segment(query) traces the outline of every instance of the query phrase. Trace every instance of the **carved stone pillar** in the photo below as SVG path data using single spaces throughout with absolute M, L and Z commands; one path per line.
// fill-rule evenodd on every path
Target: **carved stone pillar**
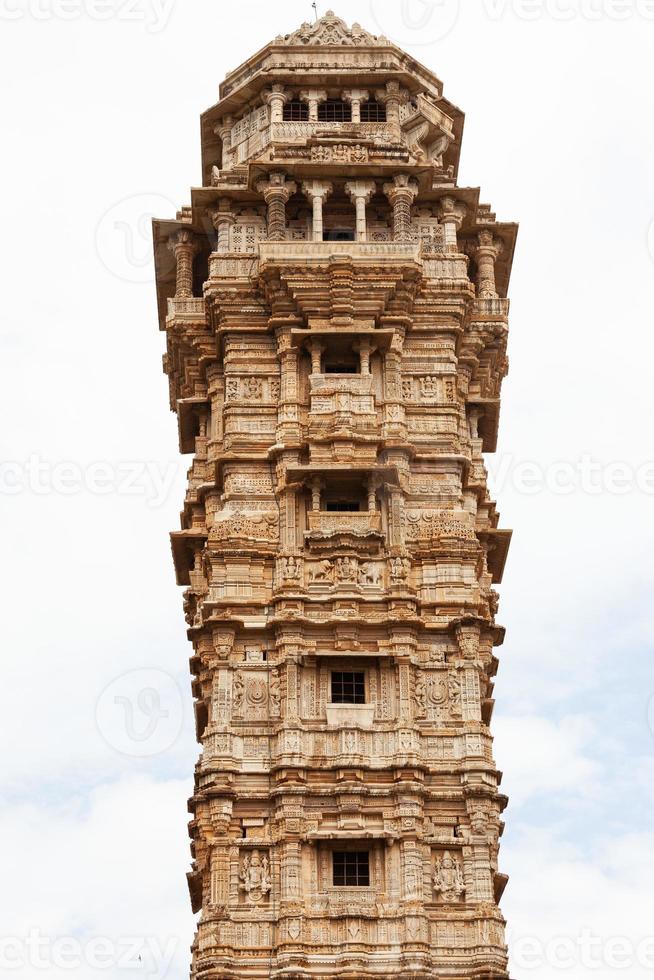
M 322 482 L 319 477 L 314 477 L 311 482 L 312 511 L 320 511 L 321 505 L 321 498 Z
M 299 424 L 298 389 L 298 351 L 291 343 L 289 329 L 280 329 L 277 333 L 277 351 L 280 364 L 280 393 L 277 430 L 277 441 L 282 444 L 289 444 L 298 443 L 300 436 Z
M 300 98 L 308 103 L 309 107 L 309 121 L 318 121 L 318 107 L 320 103 L 326 101 L 328 96 L 326 90 L 312 89 L 308 89 L 300 92 Z
M 377 492 L 380 486 L 380 481 L 378 477 L 374 475 L 371 475 L 368 480 L 367 486 L 367 490 L 368 512 L 376 512 L 377 508 Z
M 388 81 L 385 88 L 377 93 L 378 101 L 386 105 L 387 125 L 395 137 L 399 139 L 401 129 L 400 114 L 400 107 L 403 97 L 402 89 L 397 81 Z
M 310 353 L 311 359 L 311 374 L 321 374 L 321 356 L 325 349 L 324 345 L 318 339 L 313 339 L 307 343 L 307 347 Z
M 175 298 L 190 298 L 193 294 L 193 259 L 199 250 L 199 246 L 194 234 L 189 229 L 181 229 L 168 241 L 168 246 L 175 256 L 176 266 L 176 283 Z
M 216 249 L 217 252 L 228 252 L 230 249 L 230 231 L 235 220 L 232 210 L 232 202 L 230 198 L 223 197 L 218 201 L 218 209 L 211 211 L 211 218 L 218 235 Z
M 289 199 L 298 190 L 295 182 L 287 181 L 285 173 L 279 172 L 274 172 L 269 175 L 268 180 L 260 180 L 256 186 L 258 193 L 262 194 L 268 207 L 268 241 L 283 241 L 286 237 L 286 205 Z
M 376 185 L 375 181 L 357 180 L 348 182 L 345 185 L 346 192 L 355 204 L 356 212 L 356 237 L 357 241 L 367 241 L 366 206 L 370 201 L 376 190 Z
M 313 209 L 313 241 L 322 242 L 323 238 L 323 203 L 332 191 L 333 187 L 331 182 L 319 180 L 311 180 L 303 183 L 302 188 L 303 192 L 309 199 L 312 203 Z
M 370 359 L 371 355 L 376 348 L 372 343 L 369 337 L 363 337 L 362 339 L 353 343 L 352 348 L 359 353 L 361 373 L 361 376 L 370 375 Z
M 446 252 L 458 252 L 457 233 L 460 228 L 466 213 L 466 206 L 462 203 L 449 196 L 441 199 L 438 206 L 438 216 L 443 228 L 444 247 Z
M 394 177 L 392 182 L 384 183 L 383 190 L 393 208 L 393 223 L 394 229 L 393 236 L 395 241 L 403 242 L 411 241 L 411 205 L 418 193 L 418 183 L 405 174 L 399 174 Z
M 502 250 L 503 246 L 502 242 L 494 236 L 490 230 L 484 229 L 478 233 L 477 242 L 472 244 L 469 251 L 477 263 L 477 295 L 482 298 L 493 298 L 497 297 L 495 274 L 495 262 Z
M 479 438 L 479 421 L 483 414 L 482 410 L 477 407 L 469 408 L 468 414 L 470 438 L 475 439 Z
M 368 90 L 356 89 L 352 89 L 343 91 L 343 100 L 350 102 L 352 109 L 352 123 L 361 123 L 361 116 L 360 111 L 361 107 L 361 103 L 369 98 L 369 94 Z
M 289 96 L 285 91 L 285 86 L 282 84 L 274 84 L 271 90 L 265 92 L 264 97 L 269 107 L 270 113 L 270 123 L 283 122 L 283 112 L 285 103 L 288 101 Z
M 220 137 L 222 141 L 222 166 L 224 170 L 227 166 L 228 161 L 227 158 L 231 148 L 231 135 L 233 123 L 233 117 L 229 114 L 221 121 L 219 125 L 214 128 L 214 133 Z

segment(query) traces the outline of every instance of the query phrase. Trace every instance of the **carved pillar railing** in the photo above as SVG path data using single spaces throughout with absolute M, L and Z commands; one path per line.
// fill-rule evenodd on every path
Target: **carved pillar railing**
M 312 204 L 313 210 L 313 241 L 323 242 L 323 204 L 334 188 L 331 182 L 320 180 L 311 180 L 303 183 L 302 188 L 303 192 L 308 198 Z
M 346 192 L 355 204 L 356 212 L 356 237 L 357 241 L 367 241 L 367 233 L 366 208 L 376 190 L 376 185 L 375 181 L 358 180 L 345 183 Z
M 235 220 L 232 210 L 232 202 L 230 198 L 220 198 L 218 205 L 218 209 L 212 210 L 210 213 L 213 225 L 217 232 L 217 239 L 216 252 L 228 252 L 230 249 L 230 240 L 231 228 Z
M 167 245 L 175 256 L 176 266 L 176 283 L 175 298 L 190 298 L 193 294 L 193 259 L 199 250 L 199 245 L 195 236 L 190 230 L 182 229 L 172 236 Z
M 438 216 L 443 228 L 444 251 L 449 252 L 458 252 L 458 245 L 457 234 L 461 226 L 466 213 L 466 206 L 462 202 L 458 201 L 451 197 L 445 197 L 440 200 L 438 208 Z
M 392 182 L 384 183 L 383 190 L 393 209 L 393 237 L 395 241 L 403 242 L 412 241 L 411 228 L 411 206 L 418 193 L 418 183 L 405 174 L 399 174 L 394 177 Z
M 285 174 L 281 172 L 274 172 L 269 175 L 268 179 L 259 181 L 256 186 L 258 193 L 262 194 L 268 208 L 268 241 L 283 241 L 286 237 L 286 205 L 289 199 L 298 190 L 295 182 L 287 180 Z

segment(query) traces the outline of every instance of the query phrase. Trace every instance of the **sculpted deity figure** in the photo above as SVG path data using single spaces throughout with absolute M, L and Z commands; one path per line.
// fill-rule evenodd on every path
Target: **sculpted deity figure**
M 444 856 L 436 861 L 433 877 L 433 883 L 434 889 L 444 902 L 450 903 L 459 901 L 465 890 L 462 870 L 459 860 L 452 857 L 451 852 L 445 852 Z
M 234 674 L 233 685 L 233 707 L 235 712 L 239 712 L 242 708 L 245 690 L 242 676 L 239 670 Z
M 295 556 L 288 556 L 282 559 L 282 569 L 284 578 L 290 580 L 297 580 L 300 575 L 300 564 L 298 560 Z
M 395 557 L 391 559 L 391 575 L 393 580 L 400 581 L 406 581 L 408 578 L 410 570 L 410 563 L 409 559 L 400 557 Z
M 339 557 L 336 562 L 336 577 L 338 581 L 353 581 L 357 575 L 357 563 L 353 558 L 347 557 Z
M 246 894 L 247 900 L 252 903 L 258 903 L 270 892 L 271 887 L 269 861 L 266 855 L 261 855 L 260 851 L 255 849 L 243 859 L 240 875 L 241 882 L 240 887 Z
M 271 671 L 269 682 L 269 689 L 270 711 L 271 715 L 276 716 L 280 714 L 281 698 L 281 687 L 279 674 L 279 670 L 276 668 Z
M 418 715 L 424 715 L 426 711 L 426 686 L 421 672 L 417 676 L 415 686 L 415 698 L 418 709 Z

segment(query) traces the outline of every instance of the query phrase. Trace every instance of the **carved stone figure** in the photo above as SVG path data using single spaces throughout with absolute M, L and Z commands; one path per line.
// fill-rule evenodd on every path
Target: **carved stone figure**
M 336 559 L 335 572 L 336 581 L 341 582 L 351 582 L 356 580 L 357 572 L 357 563 L 355 559 L 348 557 L 340 557 Z
M 322 582 L 329 583 L 333 582 L 334 574 L 334 567 L 332 562 L 328 560 L 324 560 L 309 569 L 309 583 Z
M 371 585 L 376 586 L 380 584 L 381 578 L 378 568 L 374 565 L 368 562 L 364 562 L 359 568 L 359 583 L 363 585 Z
M 445 852 L 435 863 L 433 875 L 433 886 L 435 892 L 445 904 L 460 901 L 465 891 L 462 868 L 459 859 L 452 857 L 451 852 Z
M 271 671 L 269 681 L 269 689 L 270 711 L 271 716 L 279 716 L 281 703 L 281 685 L 280 681 L 279 670 L 275 668 Z
M 246 894 L 247 901 L 253 904 L 259 903 L 267 896 L 271 889 L 269 861 L 266 855 L 255 849 L 245 856 L 242 862 L 240 876 L 241 883 L 240 887 Z
M 284 579 L 294 581 L 299 579 L 301 569 L 299 560 L 294 556 L 288 556 L 282 559 L 282 574 Z
M 411 566 L 409 559 L 401 557 L 395 557 L 391 559 L 391 577 L 393 581 L 402 582 L 406 581 L 409 575 Z

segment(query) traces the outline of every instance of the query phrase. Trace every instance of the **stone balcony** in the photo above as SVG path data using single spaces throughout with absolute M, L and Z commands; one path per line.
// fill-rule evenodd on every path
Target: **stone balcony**
M 321 242 L 305 241 L 266 241 L 259 244 L 260 263 L 273 262 L 324 262 L 333 258 L 348 257 L 355 261 L 368 261 L 396 263 L 399 261 L 420 262 L 420 242 L 325 241 Z
M 472 315 L 474 319 L 479 319 L 500 318 L 504 319 L 508 318 L 510 303 L 509 299 L 504 297 L 479 297 L 474 300 L 472 311 Z
M 363 537 L 373 534 L 381 534 L 381 513 L 377 511 L 347 512 L 329 511 L 308 511 L 308 535 L 329 536 L 341 533 L 348 533 Z
M 203 297 L 169 297 L 167 307 L 167 314 L 169 318 L 182 319 L 186 319 L 194 322 L 205 319 L 205 302 Z

